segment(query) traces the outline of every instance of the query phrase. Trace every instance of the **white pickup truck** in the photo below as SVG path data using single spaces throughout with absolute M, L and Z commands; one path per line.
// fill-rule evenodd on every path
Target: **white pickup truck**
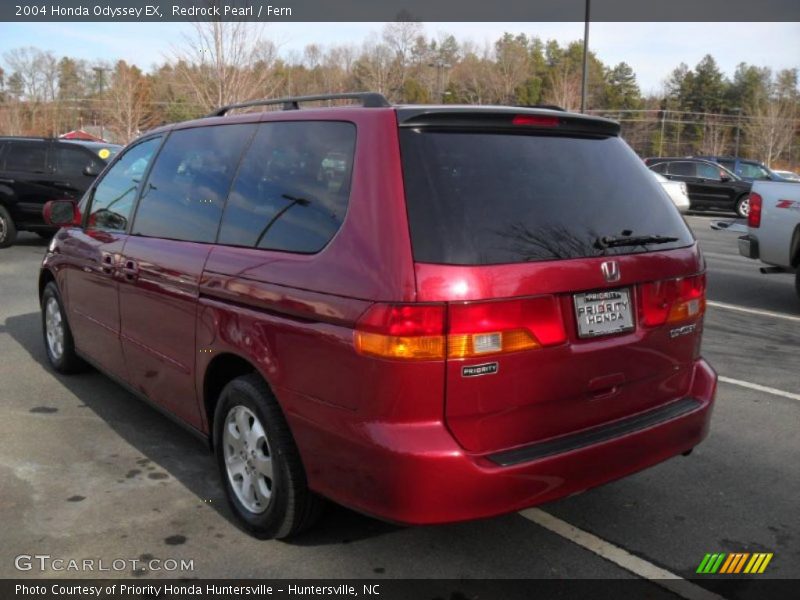
M 769 266 L 760 268 L 762 273 L 794 272 L 796 290 L 800 297 L 800 184 L 766 181 L 755 181 L 750 194 L 750 212 L 748 216 L 748 233 L 737 240 L 740 254 L 746 257 L 760 260 Z

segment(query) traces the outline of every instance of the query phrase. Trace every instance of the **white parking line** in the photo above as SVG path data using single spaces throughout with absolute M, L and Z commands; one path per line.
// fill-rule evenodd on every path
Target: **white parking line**
M 762 385 L 745 381 L 735 379 L 723 376 L 719 376 L 718 379 L 723 382 L 775 395 L 780 396 L 798 401 L 800 401 L 800 394 L 793 393 Z
M 632 554 L 623 549 L 592 534 L 582 530 L 537 508 L 531 508 L 518 513 L 523 517 L 580 546 L 638 576 L 649 580 L 656 585 L 663 587 L 687 600 L 722 600 L 722 597 Z
M 714 301 L 707 301 L 706 303 L 708 306 L 746 313 L 754 314 L 776 318 L 800 322 L 800 316 L 796 316 L 772 311 L 749 308 L 737 305 Z

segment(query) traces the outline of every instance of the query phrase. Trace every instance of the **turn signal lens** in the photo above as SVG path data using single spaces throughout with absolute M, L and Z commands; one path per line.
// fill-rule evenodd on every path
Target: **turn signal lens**
M 650 327 L 693 319 L 702 315 L 705 311 L 705 290 L 706 280 L 704 274 L 686 278 L 660 281 L 643 284 L 640 289 L 640 316 L 643 324 Z

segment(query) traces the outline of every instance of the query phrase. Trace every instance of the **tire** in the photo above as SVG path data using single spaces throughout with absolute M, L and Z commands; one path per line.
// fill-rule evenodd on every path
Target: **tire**
M 749 194 L 743 194 L 737 199 L 736 204 L 735 210 L 737 214 L 740 218 L 747 218 L 749 214 L 750 203 L 749 202 Z
M 800 267 L 798 267 L 798 269 L 795 275 L 795 287 L 798 298 L 800 299 Z
M 13 245 L 16 239 L 17 235 L 16 227 L 10 214 L 4 206 L 0 205 L 0 248 L 5 248 Z
M 44 288 L 41 303 L 43 339 L 48 359 L 51 365 L 56 371 L 66 374 L 80 372 L 86 368 L 86 363 L 76 354 L 73 338 L 66 318 L 66 314 L 55 282 L 51 281 Z
M 258 539 L 286 539 L 296 535 L 313 525 L 321 511 L 323 500 L 308 488 L 306 476 L 298 450 L 279 405 L 266 383 L 256 373 L 232 379 L 223 389 L 218 400 L 214 417 L 214 446 L 219 470 L 229 504 L 245 530 Z M 249 432 L 241 442 L 240 433 L 242 428 Z

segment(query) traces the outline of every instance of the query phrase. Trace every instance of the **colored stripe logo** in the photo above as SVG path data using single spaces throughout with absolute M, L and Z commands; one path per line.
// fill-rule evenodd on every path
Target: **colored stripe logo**
M 773 553 L 707 553 L 698 567 L 695 573 L 702 574 L 759 574 L 764 573 L 767 566 L 773 557 Z

